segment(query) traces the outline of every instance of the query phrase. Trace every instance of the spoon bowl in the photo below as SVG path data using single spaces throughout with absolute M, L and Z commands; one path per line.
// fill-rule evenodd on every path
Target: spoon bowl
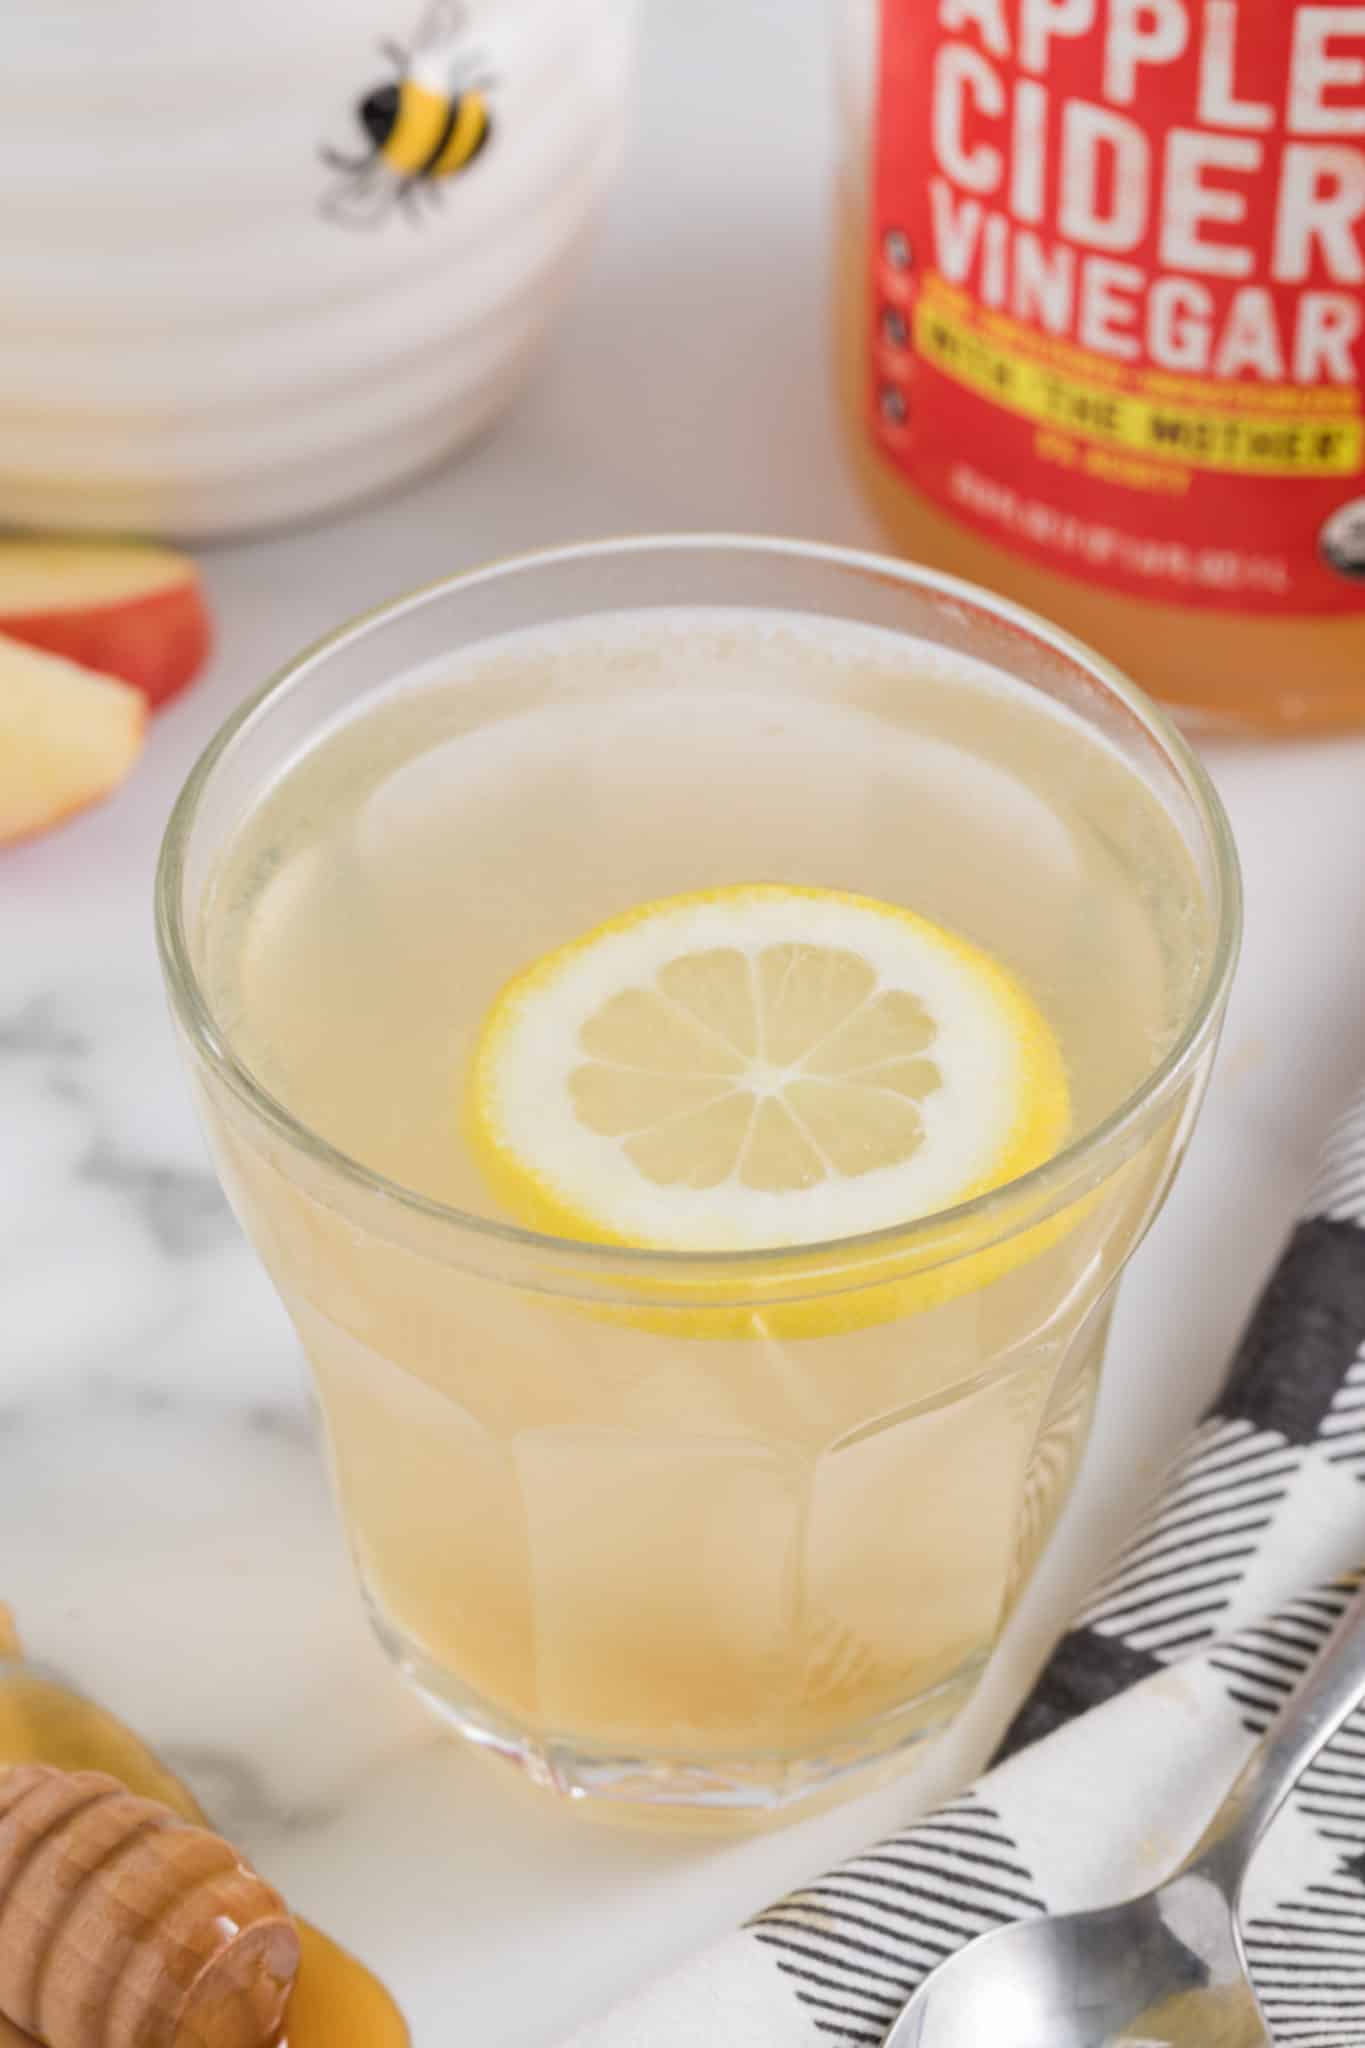
M 1269 2038 L 1246 1974 L 1232 1910 L 1213 1880 L 1190 1871 L 1142 1897 L 1111 1907 L 1005 1926 L 973 1942 L 935 1971 L 906 2007 L 887 2039 L 887 2048 L 1087 2048 L 1243 2048 L 1268 2048 Z

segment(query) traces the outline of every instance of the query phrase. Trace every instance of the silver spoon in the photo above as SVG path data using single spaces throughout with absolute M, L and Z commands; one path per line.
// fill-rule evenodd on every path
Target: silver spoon
M 1365 1596 L 1362 1584 L 1328 1644 L 1261 1744 L 1255 1749 L 1191 1855 L 1160 1887 L 1114 1906 L 1011 1925 L 975 1939 L 935 1970 L 908 2003 L 886 2037 L 885 2048 L 1262 2048 L 1270 2039 L 1246 1971 L 1236 1914 L 1241 1886 L 1258 1843 L 1298 1779 L 1365 1696 Z

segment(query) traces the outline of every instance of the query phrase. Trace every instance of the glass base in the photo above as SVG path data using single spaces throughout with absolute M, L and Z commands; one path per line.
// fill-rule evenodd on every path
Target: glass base
M 966 1704 L 987 1662 L 984 1650 L 926 1693 L 851 1728 L 820 1753 L 765 1751 L 725 1754 L 653 1756 L 596 1745 L 569 1734 L 529 1728 L 513 1721 L 429 1659 L 381 1614 L 371 1611 L 377 1634 L 406 1684 L 437 1718 L 485 1754 L 513 1765 L 531 1787 L 568 1803 L 585 1817 L 616 1824 L 656 1828 L 733 1831 L 781 1826 L 846 1798 L 856 1797 L 902 1767 L 907 1752 L 945 1727 Z

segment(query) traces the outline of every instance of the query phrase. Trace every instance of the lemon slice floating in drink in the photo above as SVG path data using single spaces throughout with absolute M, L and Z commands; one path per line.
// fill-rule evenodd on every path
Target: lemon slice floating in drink
M 612 919 L 543 958 L 504 988 L 486 1018 L 471 1071 L 470 1136 L 493 1190 L 520 1221 L 567 1237 L 653 1249 L 714 1252 L 802 1246 L 874 1232 L 953 1207 L 1043 1163 L 1065 1139 L 1071 1114 L 1063 1056 L 1043 1013 L 1014 977 L 980 948 L 909 910 L 840 891 L 751 884 L 661 899 Z M 967 1284 L 980 1285 L 1002 1267 L 991 1255 Z

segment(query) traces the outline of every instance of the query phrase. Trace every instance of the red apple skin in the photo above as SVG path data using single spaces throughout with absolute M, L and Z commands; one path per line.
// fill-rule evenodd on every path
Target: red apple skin
M 75 608 L 0 617 L 0 633 L 128 682 L 142 691 L 152 709 L 160 708 L 188 684 L 203 665 L 213 647 L 213 626 L 196 576 L 190 575 L 139 596 Z

